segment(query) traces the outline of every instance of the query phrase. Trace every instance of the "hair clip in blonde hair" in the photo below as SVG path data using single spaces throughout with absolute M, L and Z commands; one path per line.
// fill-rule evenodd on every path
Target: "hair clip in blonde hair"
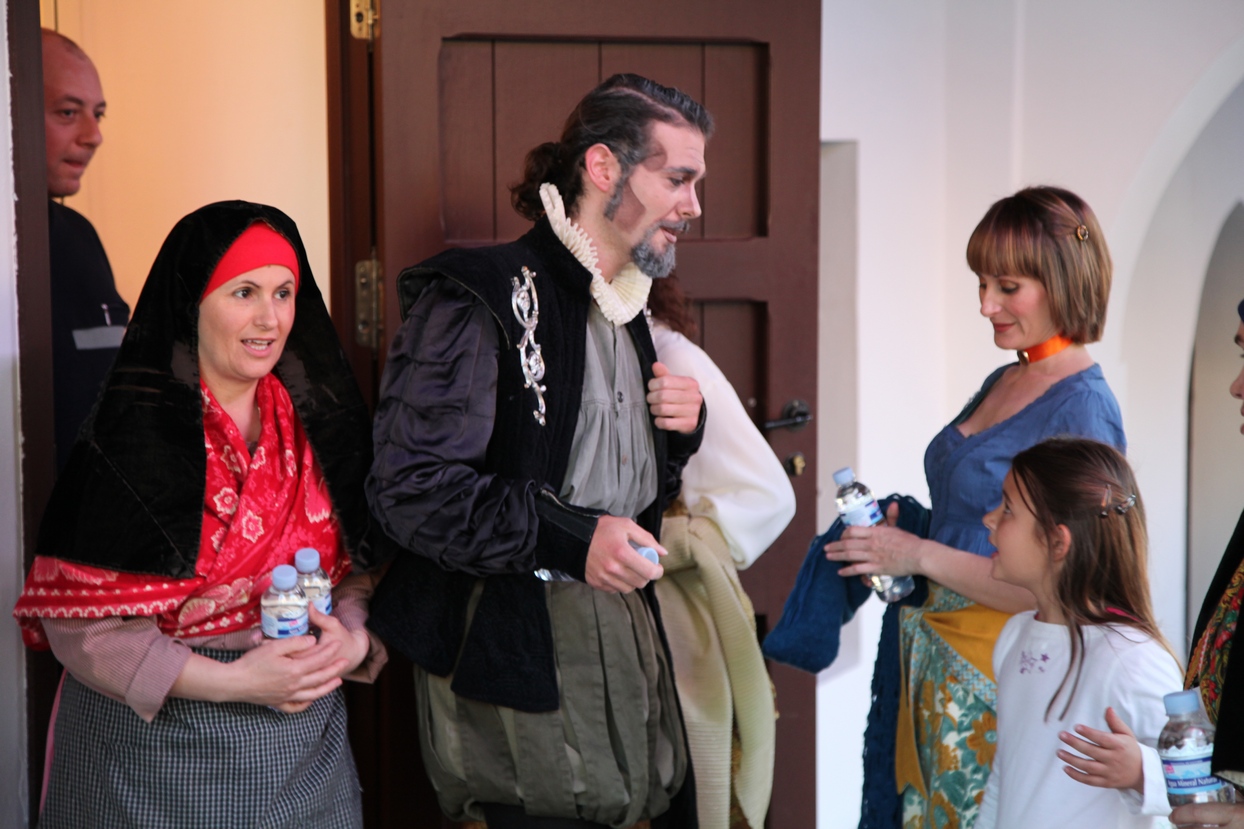
M 1086 225 L 1081 224 L 1076 229 L 1076 237 L 1082 242 L 1088 241 L 1089 237 L 1089 232 Z
M 1135 506 L 1137 498 L 1135 494 L 1130 494 L 1118 504 L 1112 504 L 1112 489 L 1107 485 L 1102 503 L 1102 508 L 1099 514 L 1102 517 L 1108 517 L 1112 511 L 1120 515 L 1124 515 Z

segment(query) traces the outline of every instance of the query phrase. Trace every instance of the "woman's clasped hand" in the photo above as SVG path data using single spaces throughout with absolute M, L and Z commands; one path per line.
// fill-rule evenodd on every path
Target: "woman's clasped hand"
M 355 670 L 367 656 L 370 646 L 369 638 L 364 631 L 349 631 L 337 618 L 322 613 L 311 604 L 309 608 L 310 623 L 319 629 L 319 636 L 306 635 L 284 639 L 263 639 L 259 630 L 251 632 L 258 644 L 233 662 L 225 663 L 193 655 L 172 689 L 172 695 L 214 702 L 246 702 L 267 706 L 286 713 L 298 713 L 341 685 L 343 676 Z

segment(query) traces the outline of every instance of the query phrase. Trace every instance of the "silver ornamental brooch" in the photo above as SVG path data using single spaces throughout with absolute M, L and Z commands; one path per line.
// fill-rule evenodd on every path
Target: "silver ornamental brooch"
M 545 375 L 545 365 L 539 344 L 535 342 L 534 333 L 538 324 L 539 312 L 538 296 L 534 284 L 535 274 L 525 266 L 521 267 L 522 281 L 517 277 L 513 277 L 512 310 L 524 332 L 518 347 L 520 362 L 525 380 L 525 388 L 534 389 L 538 406 L 532 414 L 541 426 L 546 425 L 544 393 L 547 387 L 539 383 Z

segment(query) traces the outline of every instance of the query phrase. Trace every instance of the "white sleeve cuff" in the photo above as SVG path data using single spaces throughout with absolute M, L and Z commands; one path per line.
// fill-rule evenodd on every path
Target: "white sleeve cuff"
M 1143 797 L 1131 789 L 1119 790 L 1125 804 L 1131 814 L 1150 816 L 1164 816 L 1169 815 L 1171 808 L 1167 797 L 1165 781 L 1160 758 L 1154 748 L 1141 744 L 1144 791 Z

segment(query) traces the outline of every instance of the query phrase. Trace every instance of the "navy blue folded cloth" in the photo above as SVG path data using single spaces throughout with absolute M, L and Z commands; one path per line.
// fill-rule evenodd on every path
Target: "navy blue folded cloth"
M 767 658 L 813 673 L 821 671 L 833 662 L 839 650 L 841 628 L 853 618 L 854 612 L 874 592 L 857 577 L 843 578 L 837 573 L 844 564 L 826 560 L 823 547 L 840 538 L 845 526 L 839 517 L 827 531 L 813 540 L 777 624 L 764 639 L 762 649 Z M 898 527 L 924 538 L 928 535 L 930 511 L 912 497 L 893 494 L 878 503 L 884 513 L 894 501 L 899 504 Z

